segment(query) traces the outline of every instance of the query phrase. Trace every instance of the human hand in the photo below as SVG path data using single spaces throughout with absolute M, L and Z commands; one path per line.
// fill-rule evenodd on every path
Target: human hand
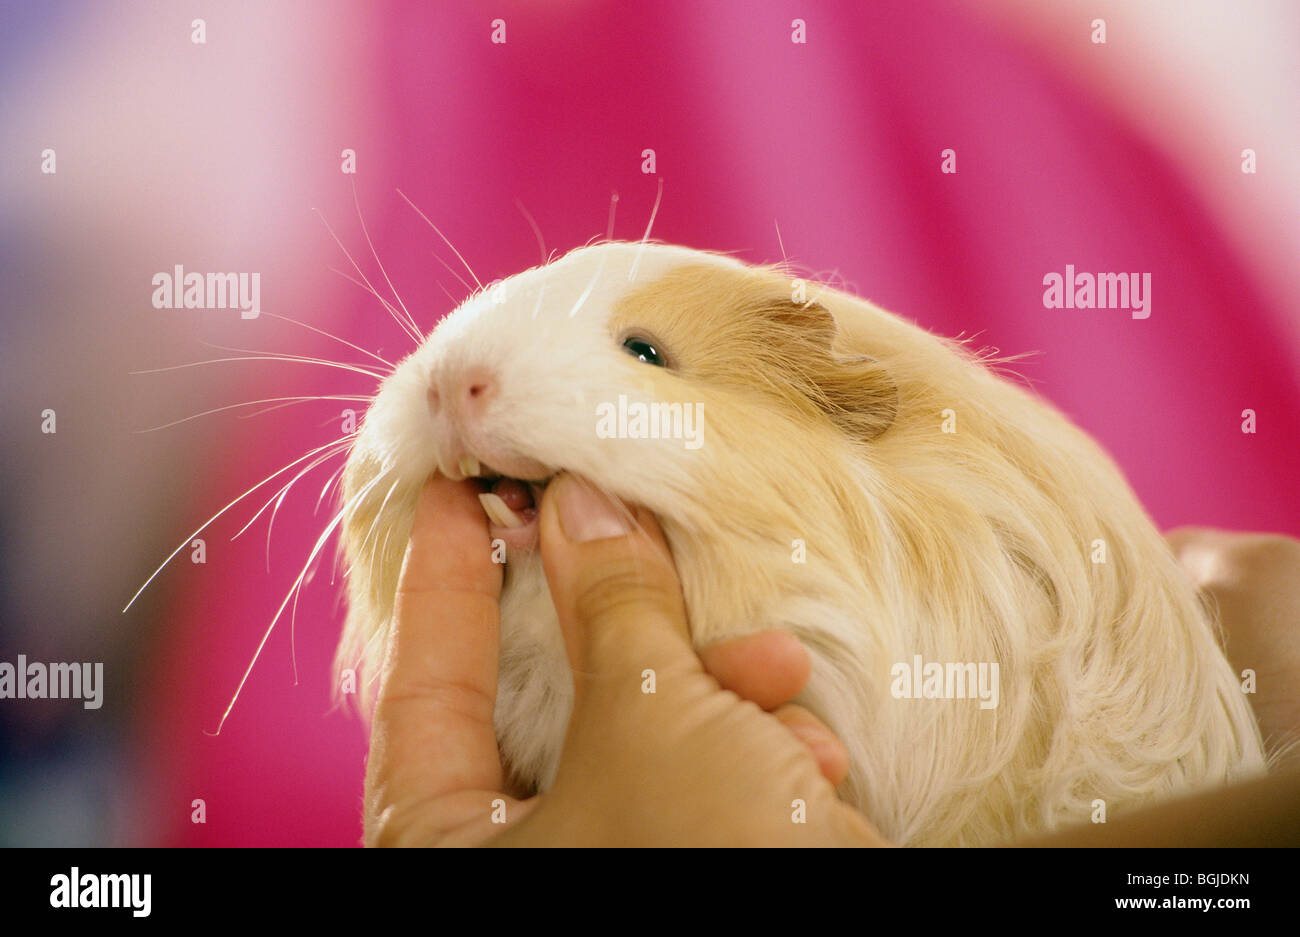
M 649 512 L 636 510 L 637 531 L 581 543 L 559 520 L 559 502 L 581 501 L 589 486 L 565 475 L 550 484 L 540 507 L 542 553 L 574 670 L 577 696 L 556 784 L 549 794 L 522 800 L 507 796 L 492 720 L 496 689 L 501 566 L 491 563 L 487 527 L 472 483 L 433 478 L 423 492 L 399 586 L 392 637 L 375 709 L 366 793 L 366 842 L 371 845 L 576 844 L 884 844 L 868 823 L 835 796 L 833 787 L 848 770 L 843 747 L 816 717 L 789 703 L 809 676 L 807 652 L 787 633 L 769 632 L 707 648 L 697 657 L 689 642 L 680 591 L 661 531 Z M 656 671 L 657 693 L 640 692 L 645 669 Z M 634 515 L 616 511 L 605 522 Z
M 1166 538 L 1196 585 L 1215 604 L 1225 640 L 1225 653 L 1237 674 L 1248 668 L 1256 673 L 1256 692 L 1249 696 L 1266 743 L 1283 744 L 1300 739 L 1300 541 L 1279 535 L 1230 532 L 1205 528 L 1185 527 L 1170 532 Z

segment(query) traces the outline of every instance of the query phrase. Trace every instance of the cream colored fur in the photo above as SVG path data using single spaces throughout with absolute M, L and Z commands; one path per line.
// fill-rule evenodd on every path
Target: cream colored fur
M 447 318 L 391 376 L 368 414 L 344 476 L 350 608 L 337 663 L 374 676 L 382 653 L 416 493 L 440 457 L 425 396 L 444 368 L 483 364 L 501 377 L 500 397 L 485 420 L 490 447 L 584 475 L 618 497 L 646 505 L 660 517 L 678 568 L 697 646 L 766 628 L 788 628 L 813 652 L 814 674 L 800 700 L 828 723 L 848 745 L 852 771 L 841 791 L 895 841 L 913 845 L 991 843 L 1088 819 L 1102 800 L 1109 815 L 1169 795 L 1264 770 L 1259 732 L 1198 599 L 1117 469 L 1094 442 L 1043 401 L 996 374 L 968 351 L 850 295 L 814 283 L 803 302 L 786 272 L 674 246 L 603 243 L 504 281 L 504 292 L 480 293 Z M 567 661 L 537 554 L 509 556 L 502 606 L 501 674 L 496 719 L 501 748 L 518 780 L 545 788 L 554 775 L 572 696 Z M 678 440 L 601 439 L 595 432 L 595 405 L 619 396 L 700 404 L 704 415 L 703 446 L 692 452 Z M 890 668 L 919 654 L 927 662 L 999 662 L 1000 702 L 994 710 L 970 700 L 895 699 Z M 652 336 L 671 356 L 668 370 L 638 362 L 619 347 L 628 332 Z M 955 413 L 956 433 L 943 432 L 944 410 Z M 1105 563 L 1092 562 L 1096 540 L 1105 541 Z M 796 540 L 806 544 L 806 562 L 794 562 Z

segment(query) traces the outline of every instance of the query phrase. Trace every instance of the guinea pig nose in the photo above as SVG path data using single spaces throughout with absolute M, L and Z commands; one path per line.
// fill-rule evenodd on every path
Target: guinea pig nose
M 495 378 L 490 371 L 480 368 L 472 368 L 461 377 L 461 399 L 463 404 L 470 408 L 481 407 L 494 395 L 496 386 Z

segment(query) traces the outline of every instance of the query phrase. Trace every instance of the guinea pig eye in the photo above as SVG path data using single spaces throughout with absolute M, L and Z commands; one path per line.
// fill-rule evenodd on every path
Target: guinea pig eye
M 623 341 L 623 348 L 629 354 L 643 362 L 660 367 L 666 367 L 665 358 L 655 346 L 645 339 L 635 336 L 630 336 Z

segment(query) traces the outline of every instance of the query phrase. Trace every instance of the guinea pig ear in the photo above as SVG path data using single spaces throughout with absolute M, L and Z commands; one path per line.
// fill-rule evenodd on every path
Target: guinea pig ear
M 871 440 L 883 433 L 895 420 L 898 408 L 898 387 L 885 367 L 876 359 L 866 355 L 845 356 L 829 353 L 826 361 L 813 376 L 822 397 L 817 402 L 844 432 L 856 439 Z
M 833 317 L 827 308 L 815 300 L 800 302 L 787 298 L 782 298 L 764 303 L 764 311 L 770 327 L 789 334 L 801 345 L 806 343 L 829 352 L 837 327 Z
M 771 325 L 777 329 L 775 339 L 785 346 L 797 368 L 796 382 L 804 385 L 805 392 L 845 433 L 856 439 L 869 440 L 879 436 L 894 422 L 898 407 L 898 387 L 885 367 L 876 359 L 866 355 L 844 356 L 833 352 L 832 345 L 837 329 L 834 317 L 827 308 L 815 300 L 805 302 L 783 299 L 768 304 L 765 310 Z

